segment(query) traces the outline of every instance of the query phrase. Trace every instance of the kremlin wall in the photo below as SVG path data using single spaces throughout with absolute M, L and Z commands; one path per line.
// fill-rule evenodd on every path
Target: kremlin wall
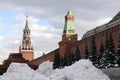
M 8 58 L 8 59 L 3 61 L 3 65 L 0 65 L 0 70 L 3 70 L 4 73 L 11 62 L 27 63 L 31 68 L 36 69 L 37 69 L 38 65 L 42 63 L 43 62 L 48 60 L 53 61 L 55 53 L 59 52 L 60 56 L 64 58 L 66 55 L 66 57 L 71 53 L 75 53 L 76 49 L 76 47 L 79 47 L 80 51 L 81 58 L 84 58 L 85 56 L 85 47 L 87 46 L 89 53 L 91 49 L 90 50 L 92 39 L 92 37 L 94 37 L 97 50 L 97 53 L 99 53 L 101 42 L 105 47 L 105 43 L 106 37 L 108 37 L 111 32 L 114 40 L 114 43 L 115 49 L 113 50 L 117 51 L 118 44 L 120 33 L 120 12 L 107 23 L 97 27 L 93 29 L 88 31 L 83 35 L 81 40 L 78 40 L 78 35 L 76 31 L 76 28 L 74 20 L 75 19 L 74 16 L 70 10 L 69 10 L 66 15 L 65 17 L 65 21 L 63 30 L 62 39 L 61 41 L 58 41 L 59 48 L 56 49 L 42 56 L 35 59 L 34 58 L 34 49 L 31 43 L 31 37 L 30 30 L 28 24 L 28 19 L 26 15 L 26 20 L 25 29 L 23 30 L 23 34 L 22 45 L 20 45 L 19 49 L 19 53 L 11 53 Z
M 112 32 L 112 36 L 114 40 L 113 39 L 114 43 L 115 49 L 114 49 L 116 53 L 117 51 L 118 44 L 120 33 L 120 12 L 107 23 L 97 27 L 93 29 L 88 31 L 83 35 L 81 40 L 78 40 L 78 36 L 76 35 L 80 35 L 76 33 L 76 27 L 74 21 L 74 16 L 71 11 L 68 11 L 67 15 L 65 17 L 65 21 L 62 37 L 62 41 L 59 42 L 58 45 L 59 43 L 59 48 L 54 50 L 51 52 L 45 55 L 33 60 L 32 61 L 33 64 L 37 65 L 43 62 L 43 61 L 47 61 L 48 60 L 53 61 L 54 57 L 54 55 L 56 52 L 57 51 L 59 52 L 60 56 L 64 58 L 66 56 L 71 53 L 75 53 L 76 47 L 78 46 L 80 50 L 81 59 L 82 58 L 86 57 L 85 56 L 85 48 L 87 45 L 88 51 L 89 53 L 90 51 L 91 44 L 92 40 L 92 37 L 94 37 L 97 50 L 97 53 L 99 53 L 100 47 L 102 42 L 105 48 L 105 43 L 106 37 L 108 37 Z

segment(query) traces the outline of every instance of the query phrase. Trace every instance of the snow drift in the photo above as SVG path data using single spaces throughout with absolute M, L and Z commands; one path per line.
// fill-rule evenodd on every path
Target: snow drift
M 86 60 L 81 60 L 77 62 L 71 66 L 66 67 L 62 69 L 58 69 L 54 70 L 52 69 L 52 65 L 53 63 L 48 61 L 41 64 L 40 64 L 39 68 L 35 71 L 31 69 L 26 65 L 28 64 L 18 63 L 12 63 L 8 69 L 6 73 L 1 76 L 0 75 L 0 80 L 110 80 L 102 71 L 94 67 L 90 61 Z

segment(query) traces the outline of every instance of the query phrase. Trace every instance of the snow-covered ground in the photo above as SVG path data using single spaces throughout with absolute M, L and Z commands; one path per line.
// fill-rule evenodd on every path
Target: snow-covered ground
M 45 63 L 40 64 L 39 68 L 35 71 L 28 67 L 28 65 L 26 64 L 20 63 L 22 64 L 18 63 L 12 63 L 9 67 L 6 73 L 4 73 L 1 77 L 0 75 L 0 80 L 110 80 L 107 75 L 106 75 L 100 70 L 94 67 L 90 61 L 86 60 L 81 60 L 77 62 L 71 66 L 63 68 L 64 69 L 58 69 L 54 70 L 52 69 L 52 65 L 53 63 L 48 61 L 44 62 Z

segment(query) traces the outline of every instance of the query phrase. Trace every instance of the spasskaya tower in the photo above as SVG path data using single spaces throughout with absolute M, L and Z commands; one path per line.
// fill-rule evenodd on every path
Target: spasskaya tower
M 26 16 L 26 20 L 25 29 L 23 31 L 23 37 L 22 44 L 19 49 L 19 51 L 22 55 L 23 58 L 30 61 L 34 59 L 34 50 L 32 45 L 31 44 L 31 37 L 30 30 L 28 26 L 28 16 Z

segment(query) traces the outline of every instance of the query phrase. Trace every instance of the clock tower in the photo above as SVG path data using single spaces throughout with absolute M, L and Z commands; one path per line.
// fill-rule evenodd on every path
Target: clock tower
M 26 16 L 26 20 L 25 29 L 23 31 L 23 37 L 22 44 L 19 49 L 20 54 L 21 53 L 23 58 L 30 61 L 34 59 L 34 50 L 32 45 L 31 44 L 31 39 L 30 30 L 28 26 L 28 16 Z
M 62 57 L 66 56 L 73 51 L 75 51 L 70 49 L 73 49 L 72 46 L 77 44 L 77 37 L 78 39 L 77 35 L 76 28 L 74 21 L 74 16 L 70 10 L 69 9 L 65 17 L 65 21 L 64 28 L 62 36 L 62 40 L 63 41 L 59 42 L 59 54 L 60 52 L 61 56 L 64 56 Z
M 62 38 L 62 40 L 77 40 L 76 26 L 75 25 L 74 20 L 74 16 L 70 10 L 66 13 L 68 14 L 65 16 L 65 21 L 63 33 Z

